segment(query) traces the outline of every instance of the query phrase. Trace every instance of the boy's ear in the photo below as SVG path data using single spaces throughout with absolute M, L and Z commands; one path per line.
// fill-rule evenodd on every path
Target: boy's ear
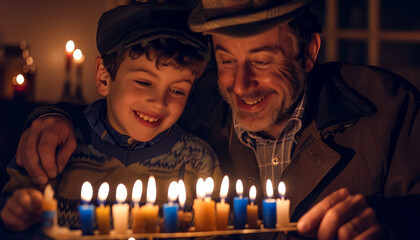
M 320 48 L 321 42 L 320 36 L 318 33 L 314 33 L 312 37 L 312 39 L 307 48 L 307 52 L 306 56 L 307 56 L 305 64 L 305 72 L 307 73 L 311 71 L 314 66 Z
M 109 87 L 111 79 L 111 77 L 106 68 L 104 67 L 103 62 L 103 58 L 99 57 L 95 57 L 95 83 L 99 94 L 103 96 L 107 96 L 109 92 Z

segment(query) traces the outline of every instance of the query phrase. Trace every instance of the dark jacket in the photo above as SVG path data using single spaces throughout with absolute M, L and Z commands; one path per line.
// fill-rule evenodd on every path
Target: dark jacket
M 387 209 L 387 204 L 380 199 L 402 196 L 420 194 L 420 93 L 409 82 L 394 74 L 379 68 L 335 63 L 329 63 L 316 67 L 308 76 L 309 98 L 304 118 L 303 129 L 292 156 L 292 162 L 284 171 L 282 178 L 287 187 L 286 198 L 291 200 L 291 218 L 294 222 L 316 203 L 336 190 L 345 187 L 352 192 L 368 196 L 375 209 Z M 215 96 L 203 101 L 208 101 L 200 107 L 189 106 L 185 119 L 195 118 L 197 125 L 188 120 L 184 126 L 195 132 L 209 142 L 219 155 L 223 172 L 233 179 L 241 178 L 246 184 L 244 190 L 255 184 L 261 188 L 257 163 L 252 150 L 240 142 L 233 128 L 228 106 Z M 397 198 L 400 204 L 390 204 L 394 209 L 405 206 L 404 202 L 413 204 L 412 209 L 417 215 L 411 213 L 400 217 L 401 221 L 411 217 L 420 223 L 419 207 L 414 205 L 418 196 Z M 392 230 L 395 225 L 385 221 L 389 215 L 377 211 L 378 218 L 383 219 L 388 235 L 407 234 L 402 232 L 401 227 Z M 235 186 L 231 184 L 230 192 L 234 193 Z

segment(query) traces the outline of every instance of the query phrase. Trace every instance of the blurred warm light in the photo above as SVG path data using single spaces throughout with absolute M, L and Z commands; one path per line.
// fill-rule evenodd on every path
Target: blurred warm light
M 150 176 L 148 181 L 147 190 L 147 194 L 146 199 L 147 203 L 152 204 L 154 204 L 156 200 L 156 181 L 154 177 L 155 176 Z
M 20 43 L 20 47 L 22 50 L 28 47 L 28 45 L 27 41 L 21 41 Z
M 223 199 L 227 197 L 229 186 L 229 179 L 227 175 L 225 176 L 224 177 L 222 181 L 220 192 L 220 198 L 222 198 Z
M 186 192 L 185 185 L 183 181 L 183 180 L 180 179 L 178 182 L 178 192 L 179 198 L 178 196 L 180 207 L 182 208 L 184 207 L 186 199 Z
M 75 47 L 75 45 L 73 41 L 71 40 L 69 40 L 66 44 L 66 50 L 68 53 L 72 53 L 74 51 Z
M 212 193 L 214 189 L 214 182 L 212 178 L 211 177 L 207 177 L 209 178 L 206 178 L 205 183 L 205 194 L 207 197 L 211 197 Z
M 84 61 L 84 55 L 83 55 L 81 50 L 80 49 L 76 49 L 76 51 L 75 49 L 73 53 L 73 57 L 75 61 L 75 62 L 80 63 Z
M 171 204 L 172 203 L 177 200 L 178 194 L 178 183 L 176 181 L 172 181 L 169 186 L 168 191 L 168 200 Z
M 249 193 L 249 197 L 252 202 L 255 201 L 256 197 L 256 188 L 253 184 L 253 186 L 251 186 Z
M 266 186 L 266 193 L 268 198 L 272 198 L 273 196 L 273 185 L 270 179 L 267 179 Z
M 24 76 L 22 74 L 18 74 L 16 77 L 16 82 L 19 86 L 20 85 L 24 84 L 25 80 Z
M 285 186 L 284 182 L 281 181 L 279 184 L 278 189 L 278 193 L 279 191 L 280 198 L 284 198 L 286 190 L 286 186 Z
M 22 56 L 25 60 L 29 55 L 29 50 L 28 49 L 24 49 L 22 52 Z
M 202 199 L 205 197 L 205 183 L 203 179 L 201 178 L 199 178 L 196 185 L 196 192 L 197 198 Z
M 98 197 L 99 201 L 100 201 L 104 202 L 108 196 L 109 192 L 109 188 L 110 188 L 108 183 L 107 182 L 103 182 L 105 183 L 102 183 L 99 189 L 98 193 Z
M 137 179 L 134 184 L 132 192 L 131 200 L 135 203 L 139 203 L 141 199 L 142 191 L 142 181 L 138 179 Z
M 90 202 L 92 198 L 93 193 L 93 189 L 91 184 L 87 181 L 85 181 L 82 186 L 81 191 L 81 198 L 83 201 Z
M 32 57 L 30 56 L 26 58 L 26 64 L 28 65 L 32 65 L 33 63 L 34 62 Z
M 236 183 L 236 191 L 239 196 L 242 197 L 243 191 L 243 185 L 241 180 L 239 178 Z
M 117 202 L 122 203 L 126 201 L 127 195 L 127 190 L 124 184 L 119 184 L 117 187 L 116 194 L 116 198 Z

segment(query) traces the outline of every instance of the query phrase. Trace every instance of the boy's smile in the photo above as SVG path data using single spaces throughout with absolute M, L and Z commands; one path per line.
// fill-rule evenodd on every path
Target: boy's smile
M 155 136 L 174 125 L 182 113 L 189 93 L 193 84 L 195 77 L 189 69 L 178 69 L 170 62 L 165 66 L 156 66 L 155 59 L 150 60 L 144 55 L 137 58 L 133 59 L 126 53 L 124 60 L 121 64 L 113 81 L 108 76 L 106 83 L 103 81 L 98 84 L 107 90 L 98 92 L 107 97 L 107 115 L 112 127 L 120 133 L 131 137 L 138 141 L 144 142 L 152 140 Z M 100 76 L 100 68 L 96 76 Z

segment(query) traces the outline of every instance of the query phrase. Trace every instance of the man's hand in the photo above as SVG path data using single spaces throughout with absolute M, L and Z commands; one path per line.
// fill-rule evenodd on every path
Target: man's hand
M 364 196 L 360 195 L 352 195 L 348 190 L 343 188 L 333 193 L 318 203 L 302 217 L 298 221 L 297 226 L 299 234 L 312 237 L 316 237 L 320 240 L 347 239 L 382 239 L 382 229 L 377 220 L 374 212 L 372 208 L 368 206 L 367 202 Z
M 76 142 L 72 127 L 68 121 L 63 117 L 53 115 L 55 116 L 47 116 L 39 118 L 33 121 L 31 126 L 22 134 L 18 147 L 16 155 L 16 163 L 25 168 L 34 183 L 39 184 L 46 184 L 50 178 L 55 178 L 57 173 L 61 173 L 71 155 L 76 148 Z
M 1 212 L 1 217 L 4 223 L 7 228 L 13 231 L 21 231 L 25 230 L 32 225 L 40 221 L 42 217 L 42 202 L 43 196 L 41 192 L 37 190 L 33 189 L 19 189 L 13 193 L 12 197 L 9 198 Z

